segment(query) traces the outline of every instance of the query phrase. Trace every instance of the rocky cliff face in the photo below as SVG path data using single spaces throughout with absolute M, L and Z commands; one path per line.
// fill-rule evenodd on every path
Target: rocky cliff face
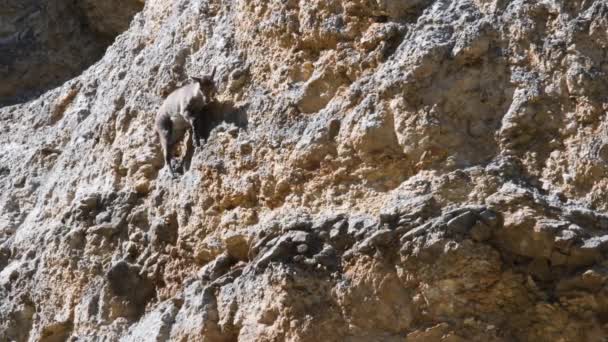
M 450 0 L 383 1 L 150 0 L 99 61 L 76 78 L 30 102 L 0 109 L 0 340 L 33 341 L 89 340 L 158 341 L 602 341 L 608 334 L 608 198 L 607 77 L 608 5 L 605 1 Z M 183 174 L 175 180 L 167 173 L 153 126 L 155 112 L 166 95 L 190 77 L 209 73 L 215 66 L 220 91 L 216 101 L 203 112 L 205 145 L 194 152 L 187 140 L 178 150 Z M 103 32 L 104 7 L 91 16 Z

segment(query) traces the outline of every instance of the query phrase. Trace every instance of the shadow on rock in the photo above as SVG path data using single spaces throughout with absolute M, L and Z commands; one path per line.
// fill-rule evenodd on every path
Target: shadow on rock
M 248 128 L 247 105 L 237 107 L 232 101 L 224 102 L 213 101 L 198 113 L 198 119 L 194 122 L 197 134 L 201 139 L 201 145 L 203 148 L 209 137 L 212 130 L 216 127 L 223 123 L 233 124 L 237 127 L 245 130 Z M 191 161 L 194 154 L 194 150 L 191 136 L 187 144 L 187 149 L 181 163 L 177 168 L 178 172 L 182 173 L 190 169 Z

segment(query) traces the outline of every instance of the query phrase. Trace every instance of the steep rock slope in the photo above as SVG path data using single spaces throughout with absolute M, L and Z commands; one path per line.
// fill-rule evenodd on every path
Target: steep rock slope
M 29 103 L 0 109 L 0 215 L 0 339 L 24 341 L 88 340 L 315 341 L 601 341 L 608 333 L 608 299 L 606 254 L 608 245 L 607 184 L 606 93 L 608 6 L 605 1 L 446 0 L 388 1 L 337 0 L 327 1 L 149 1 L 99 62 L 75 79 Z M 183 176 L 172 180 L 164 166 L 152 119 L 164 96 L 191 76 L 209 73 L 215 67 L 220 91 L 216 102 L 203 113 L 208 120 L 199 128 L 208 141 L 194 152 L 186 141 L 181 148 Z

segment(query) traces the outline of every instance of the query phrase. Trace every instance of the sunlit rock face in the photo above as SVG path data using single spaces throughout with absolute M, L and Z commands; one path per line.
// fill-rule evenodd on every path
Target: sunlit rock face
M 79 340 L 142 341 L 599 341 L 608 335 L 607 250 L 608 246 L 607 184 L 608 159 L 607 84 L 608 6 L 605 1 L 324 1 L 184 1 L 150 1 L 98 61 L 78 76 L 28 102 L 0 110 L 0 340 L 33 341 Z M 209 75 L 214 69 L 218 95 L 199 113 L 202 123 L 195 128 L 206 141 L 194 150 L 188 136 L 175 148 L 177 177 L 170 177 L 154 128 L 154 115 L 165 97 L 193 76 Z M 80 14 L 95 37 L 126 28 L 106 3 L 87 1 L 65 6 Z M 71 49 L 70 41 L 61 39 L 59 49 Z

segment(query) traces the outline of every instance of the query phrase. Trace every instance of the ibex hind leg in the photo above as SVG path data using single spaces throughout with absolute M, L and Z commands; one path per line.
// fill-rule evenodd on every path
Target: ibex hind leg
M 172 177 L 175 177 L 175 170 L 173 170 L 173 166 L 171 163 L 171 153 L 173 149 L 173 144 L 171 144 L 169 139 L 172 138 L 169 136 L 162 139 L 166 142 L 162 144 L 163 146 L 163 154 L 165 161 L 165 166 L 167 166 L 168 167 Z
M 163 129 L 159 130 L 161 145 L 163 152 L 165 166 L 167 166 L 173 178 L 176 176 L 171 162 L 172 158 L 173 141 L 172 137 L 171 128 L 167 129 L 164 126 Z
M 172 177 L 176 178 L 176 175 L 171 162 L 171 151 L 172 147 L 168 146 L 164 149 L 164 155 L 165 165 L 168 167 Z

